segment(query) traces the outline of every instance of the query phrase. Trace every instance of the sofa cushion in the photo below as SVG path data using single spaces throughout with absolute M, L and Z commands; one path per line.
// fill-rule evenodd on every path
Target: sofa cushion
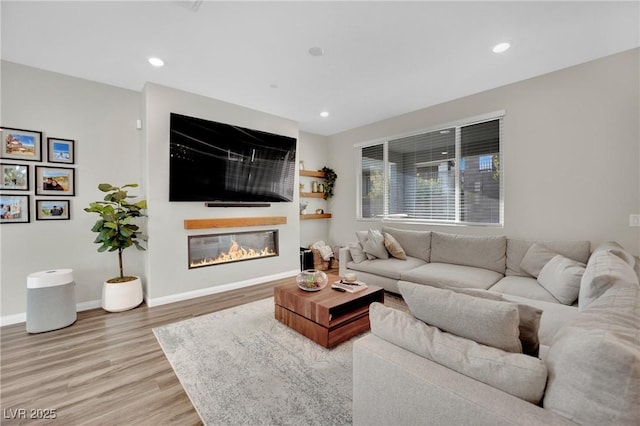
M 384 240 L 384 245 L 387 250 L 391 256 L 401 260 L 406 260 L 407 256 L 405 251 L 395 238 L 390 234 L 386 232 L 383 232 Z
M 518 303 L 519 323 L 519 338 L 522 345 L 522 352 L 528 355 L 537 357 L 539 354 L 539 339 L 538 335 L 542 313 L 542 310 L 529 305 L 525 303 Z M 455 288 L 451 287 L 449 289 L 459 293 L 466 294 L 472 296 L 498 301 L 510 301 L 503 298 L 501 294 L 485 290 L 475 289 Z
M 520 354 L 515 354 L 479 344 L 471 340 L 447 333 L 423 323 L 409 314 L 395 310 L 376 302 L 370 306 L 371 333 L 380 338 L 451 369 L 515 396 L 535 404 L 541 400 L 545 386 L 547 374 L 545 364 L 539 359 Z
M 448 287 L 472 288 L 487 289 L 503 277 L 502 274 L 486 269 L 474 267 L 442 263 L 429 263 L 417 268 L 407 270 L 401 274 L 401 279 L 407 281 L 443 288 Z
M 638 333 L 638 319 L 640 315 L 640 295 L 637 283 L 618 281 L 567 325 L 558 332 L 548 352 L 547 359 L 549 378 L 543 406 L 580 424 L 601 425 L 608 424 L 637 426 L 640 422 L 640 410 L 637 405 L 640 400 L 640 341 Z
M 538 277 L 537 281 L 559 301 L 564 304 L 569 305 L 573 304 L 578 299 L 578 295 L 580 288 L 580 282 L 585 270 L 585 265 L 560 255 L 555 255 L 542 269 Z
M 531 278 L 519 276 L 506 276 L 499 281 L 494 285 L 490 287 L 490 291 L 501 293 L 507 295 L 512 295 L 537 300 L 545 301 L 554 303 L 558 303 L 558 300 L 550 293 L 540 285 L 535 278 Z
M 600 244 L 594 249 L 593 253 L 601 251 L 607 251 L 619 257 L 623 260 L 633 268 L 635 266 L 636 262 L 635 256 L 634 256 L 623 248 L 621 245 L 614 241 L 609 241 Z
M 542 311 L 538 332 L 538 338 L 540 346 L 538 356 L 544 360 L 549 348 L 557 332 L 580 314 L 579 313 L 577 306 L 570 306 L 558 303 L 531 299 L 512 295 L 504 294 L 503 298 L 508 301 L 520 304 L 525 304 Z M 516 279 L 522 277 L 512 277 Z
M 417 318 L 444 331 L 510 352 L 522 353 L 522 346 L 519 339 L 519 317 L 517 305 L 513 303 L 484 299 L 459 293 L 449 290 L 400 281 L 398 287 L 412 314 Z
M 357 271 L 365 272 L 399 280 L 403 272 L 425 265 L 425 261 L 411 257 L 407 257 L 406 261 L 394 258 L 384 259 L 366 260 L 360 263 L 349 262 L 347 266 L 350 269 Z
M 549 240 L 539 241 L 516 239 L 508 238 L 507 243 L 506 276 L 524 276 L 528 277 L 532 276 L 520 268 L 520 264 L 531 245 L 538 243 L 559 254 L 582 263 L 586 264 L 590 254 L 591 245 L 589 241 L 551 241 Z
M 608 289 L 618 282 L 625 282 L 638 284 L 638 278 L 631 266 L 615 254 L 607 250 L 600 250 L 593 253 L 588 263 L 580 284 L 580 291 L 578 301 L 579 308 L 581 311 L 585 309 Z
M 389 259 L 389 254 L 384 244 L 384 237 L 380 231 L 373 229 L 369 229 L 367 233 L 367 237 L 362 245 L 364 252 L 370 260 L 372 255 L 375 258 L 385 259 Z
M 431 231 L 420 231 L 400 229 L 386 226 L 382 226 L 382 231 L 387 233 L 394 237 L 402 247 L 407 255 L 413 257 L 429 262 L 430 261 L 431 243 Z
M 363 250 L 362 246 L 358 243 L 350 243 L 348 246 L 349 251 L 351 255 L 353 262 L 358 263 L 359 263 L 367 259 L 366 255 Z
M 538 277 L 543 268 L 551 259 L 555 257 L 558 253 L 541 244 L 535 243 L 527 251 L 520 264 L 520 268 L 533 277 Z
M 433 232 L 431 243 L 431 262 L 455 264 L 487 269 L 501 274 L 505 274 L 506 262 L 506 237 L 502 236 L 488 237 L 481 237 Z

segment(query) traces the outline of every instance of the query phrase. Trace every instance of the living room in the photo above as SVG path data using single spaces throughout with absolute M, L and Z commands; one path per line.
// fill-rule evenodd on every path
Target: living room
M 145 229 L 149 236 L 147 251 L 128 250 L 124 259 L 127 272 L 143 277 L 146 304 L 152 309 L 161 305 L 258 285 L 264 282 L 295 276 L 299 270 L 299 247 L 321 239 L 340 247 L 356 239 L 354 231 L 378 226 L 381 221 L 357 217 L 357 145 L 432 128 L 503 110 L 503 218 L 500 226 L 480 226 L 400 224 L 411 229 L 427 229 L 470 235 L 506 235 L 510 237 L 565 240 L 616 241 L 636 256 L 640 253 L 640 227 L 630 227 L 630 215 L 640 214 L 639 56 L 637 12 L 630 23 L 636 37 L 629 46 L 592 53 L 589 59 L 468 93 L 453 91 L 439 101 L 409 108 L 392 115 L 370 115 L 354 126 L 323 134 L 321 118 L 308 119 L 315 124 L 302 128 L 298 119 L 222 100 L 226 92 L 217 97 L 162 84 L 161 69 L 154 70 L 144 85 L 136 90 L 102 82 L 87 75 L 59 73 L 56 66 L 29 65 L 8 53 L 18 50 L 20 39 L 6 32 L 5 20 L 23 22 L 31 7 L 3 2 L 2 126 L 39 131 L 45 136 L 75 140 L 76 150 L 75 172 L 76 193 L 70 198 L 70 221 L 36 221 L 2 226 L 2 326 L 26 321 L 26 276 L 37 271 L 69 267 L 74 270 L 78 311 L 99 308 L 103 280 L 114 275 L 118 263 L 114 255 L 97 253 L 90 230 L 95 220 L 82 209 L 101 196 L 96 186 L 105 181 L 113 184 L 140 183 L 137 193 L 147 199 L 149 208 Z M 169 114 L 174 112 L 298 138 L 298 157 L 310 171 L 330 165 L 338 175 L 334 197 L 323 205 L 333 216 L 327 221 L 300 221 L 298 198 L 290 203 L 275 203 L 265 208 L 207 208 L 201 203 L 175 203 L 168 200 Z M 250 267 L 244 262 L 206 268 L 188 269 L 187 237 L 204 232 L 185 229 L 183 220 L 246 217 L 285 216 L 286 224 L 277 226 L 280 240 L 278 257 L 260 260 L 260 266 Z M 501 66 L 499 57 L 490 69 L 473 71 L 484 76 Z M 179 17 L 195 13 L 172 4 Z M 176 73 L 185 72 L 189 65 L 174 64 Z M 273 92 L 287 87 L 269 88 L 272 79 L 262 85 Z M 226 90 L 243 92 L 243 87 L 231 86 Z M 74 47 L 80 57 L 87 46 Z M 133 73 L 147 64 L 129 66 Z M 198 13 L 204 13 L 210 4 L 205 2 Z M 462 74 L 455 82 L 473 78 Z M 622 6 L 638 9 L 632 1 Z M 430 82 L 431 87 L 452 83 Z M 309 56 L 304 45 L 300 55 Z

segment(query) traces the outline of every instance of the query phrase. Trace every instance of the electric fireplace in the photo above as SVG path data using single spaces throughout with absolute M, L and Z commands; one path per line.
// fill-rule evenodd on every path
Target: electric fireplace
M 278 256 L 278 230 L 269 230 L 265 231 L 252 231 L 188 236 L 188 253 L 189 269 L 269 257 Z

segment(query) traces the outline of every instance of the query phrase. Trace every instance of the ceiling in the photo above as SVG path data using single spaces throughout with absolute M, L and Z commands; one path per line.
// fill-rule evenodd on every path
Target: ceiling
M 1 0 L 1 57 L 5 60 L 140 91 L 148 81 L 259 110 L 299 122 L 301 131 L 328 135 L 640 46 L 640 2 L 620 2 L 471 2 L 395 1 L 313 2 L 126 1 L 38 2 Z M 501 54 L 492 53 L 492 46 L 501 41 L 511 42 L 511 49 Z M 147 63 L 148 56 L 158 56 L 166 62 L 163 68 L 155 68 Z M 324 56 L 311 56 L 308 50 L 314 46 L 324 49 Z M 324 109 L 331 114 L 324 119 L 318 114 Z

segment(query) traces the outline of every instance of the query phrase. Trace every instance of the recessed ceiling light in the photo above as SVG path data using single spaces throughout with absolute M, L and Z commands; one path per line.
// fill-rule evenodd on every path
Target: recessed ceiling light
M 325 111 L 322 111 L 320 114 L 321 117 L 325 118 L 329 116 L 329 112 Z
M 494 46 L 492 50 L 493 50 L 494 53 L 502 53 L 509 49 L 510 47 L 510 43 L 506 42 L 502 42 Z
M 148 60 L 148 62 L 152 65 L 156 67 L 160 67 L 164 66 L 164 61 L 161 59 L 157 57 L 149 57 Z
M 320 47 L 311 47 L 308 51 L 310 55 L 316 57 L 323 56 L 324 54 L 324 49 Z
M 442 151 L 441 154 L 443 155 L 447 155 L 448 153 L 448 151 Z

